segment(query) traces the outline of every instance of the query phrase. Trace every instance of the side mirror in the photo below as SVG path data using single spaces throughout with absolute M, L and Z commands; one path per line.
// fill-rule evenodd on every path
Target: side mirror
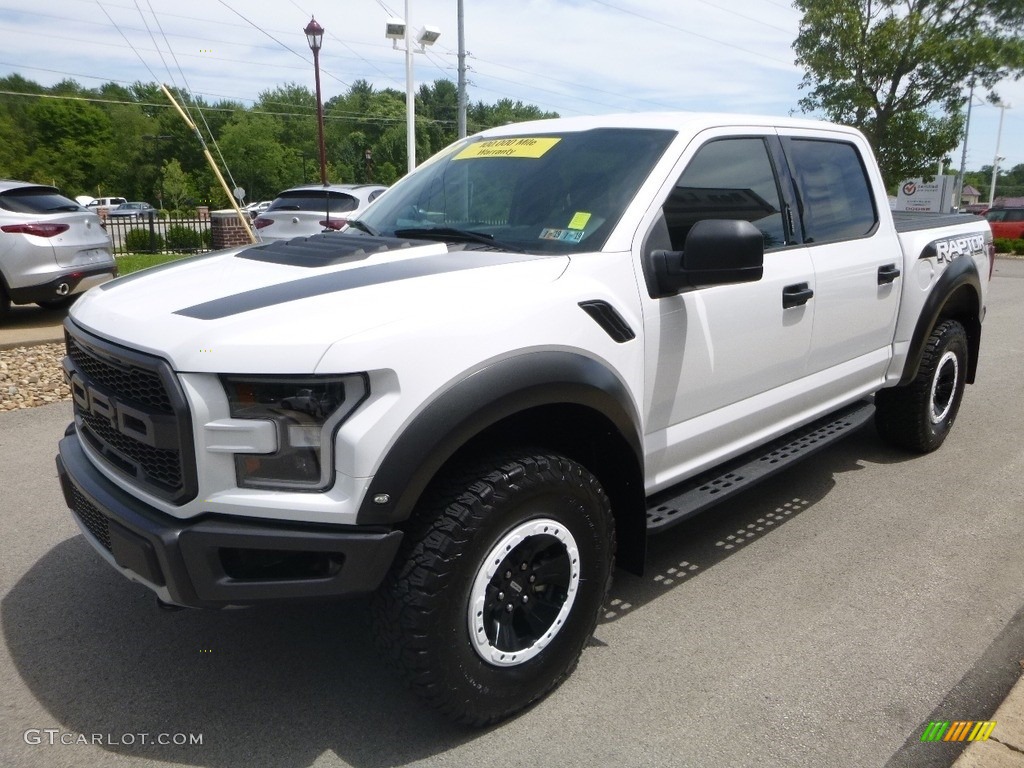
M 763 277 L 764 241 L 762 233 L 747 220 L 703 220 L 694 224 L 686 238 L 683 251 L 653 250 L 648 257 L 655 284 L 652 297 L 659 298 L 675 295 L 686 290 L 719 285 L 758 281 Z

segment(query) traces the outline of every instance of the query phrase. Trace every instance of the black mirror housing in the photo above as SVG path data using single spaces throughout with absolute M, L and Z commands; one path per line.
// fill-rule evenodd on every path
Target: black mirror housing
M 718 285 L 752 282 L 762 279 L 764 258 L 764 241 L 762 233 L 750 222 L 743 220 L 703 220 L 694 224 L 686 238 L 683 251 L 654 250 L 649 254 L 650 266 L 655 279 L 656 292 L 652 290 L 652 297 L 659 298 L 674 295 L 687 290 Z

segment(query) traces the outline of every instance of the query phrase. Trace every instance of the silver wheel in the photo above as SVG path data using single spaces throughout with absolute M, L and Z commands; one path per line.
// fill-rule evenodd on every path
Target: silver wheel
M 576 541 L 565 525 L 550 519 L 538 519 L 522 523 L 505 535 L 486 556 L 473 582 L 468 607 L 468 622 L 474 650 L 487 663 L 503 667 L 525 663 L 541 652 L 561 630 L 572 608 L 579 587 L 579 551 Z
M 952 351 L 946 351 L 940 360 L 931 383 L 930 396 L 930 419 L 933 424 L 938 424 L 947 418 L 954 404 L 959 378 L 959 362 L 956 354 Z

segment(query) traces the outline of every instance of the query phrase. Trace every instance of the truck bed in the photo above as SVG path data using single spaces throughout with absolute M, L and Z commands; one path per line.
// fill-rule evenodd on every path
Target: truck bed
M 984 221 L 983 217 L 971 214 L 955 213 L 954 214 L 904 211 L 891 211 L 897 232 L 905 232 L 970 223 L 976 221 Z

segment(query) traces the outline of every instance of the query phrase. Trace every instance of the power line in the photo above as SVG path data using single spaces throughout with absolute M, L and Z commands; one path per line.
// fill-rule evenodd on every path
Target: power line
M 604 0 L 591 0 L 596 3 L 628 15 L 634 16 L 649 22 L 723 46 L 738 50 L 756 57 L 785 64 L 792 65 L 792 61 L 783 60 L 721 40 L 695 32 L 691 30 L 669 23 L 661 19 L 652 17 L 615 5 Z

